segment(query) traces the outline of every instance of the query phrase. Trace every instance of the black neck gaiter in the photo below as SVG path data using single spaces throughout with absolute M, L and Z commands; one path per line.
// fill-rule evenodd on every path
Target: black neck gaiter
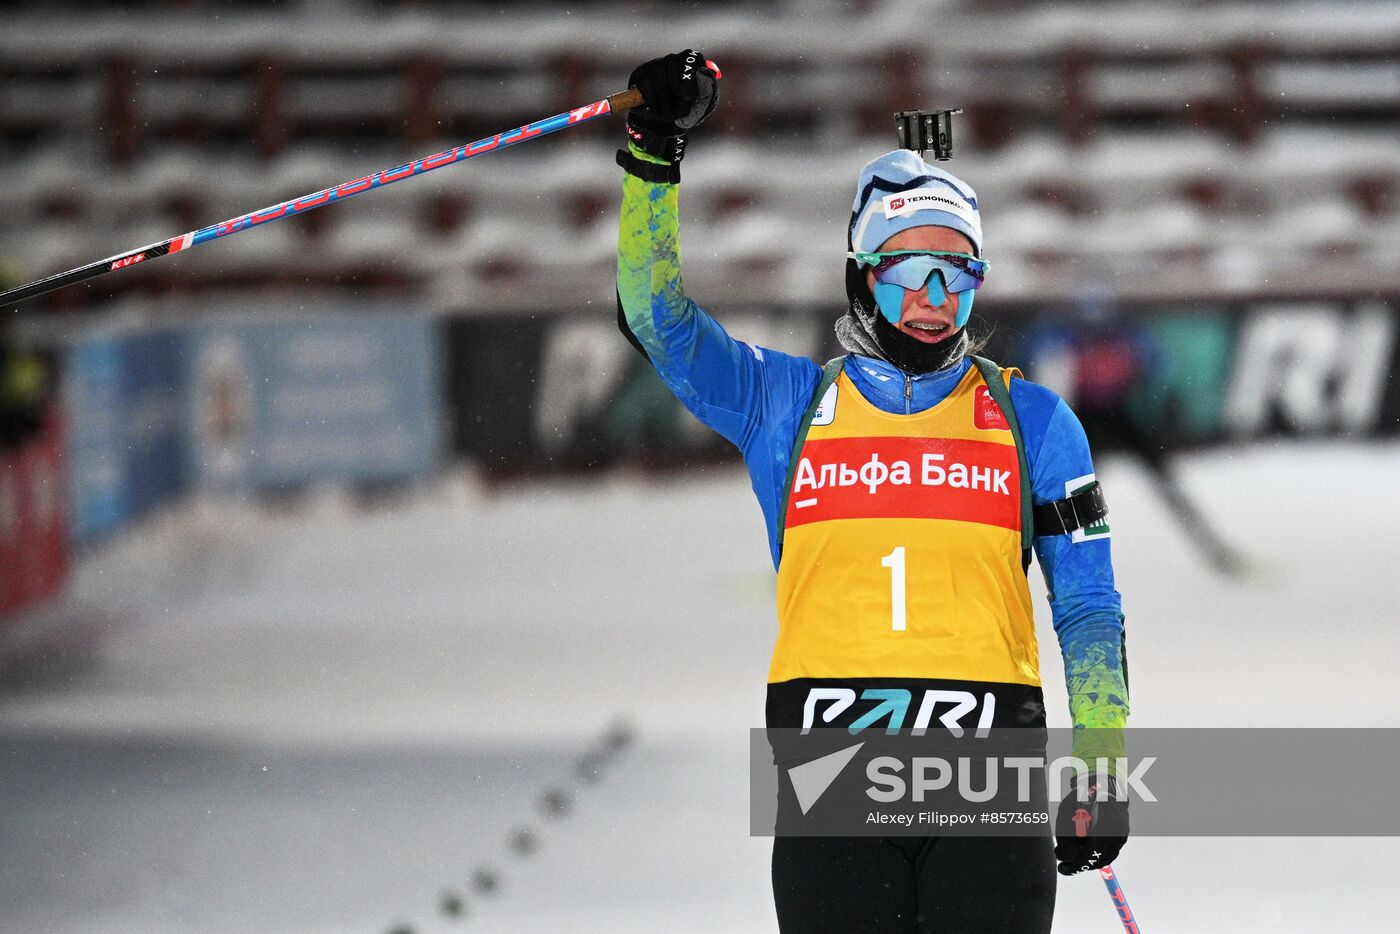
M 889 362 L 906 373 L 917 375 L 943 369 L 965 354 L 965 345 L 962 328 L 936 344 L 927 344 L 901 332 L 877 311 L 874 317 L 874 336 L 877 344 Z

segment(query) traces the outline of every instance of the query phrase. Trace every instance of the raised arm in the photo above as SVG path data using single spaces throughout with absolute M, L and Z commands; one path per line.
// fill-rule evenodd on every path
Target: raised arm
M 713 110 L 718 91 L 717 73 L 697 50 L 690 50 L 648 62 L 634 71 L 630 83 L 642 91 L 646 106 L 628 115 L 629 146 L 617 156 L 625 172 L 619 231 L 617 290 L 619 328 L 650 359 L 664 383 L 696 417 L 747 453 L 768 410 L 787 411 L 810 394 L 818 367 L 813 362 L 750 347 L 731 338 L 717 322 L 685 295 L 682 284 L 679 226 L 679 163 L 685 148 L 685 134 Z

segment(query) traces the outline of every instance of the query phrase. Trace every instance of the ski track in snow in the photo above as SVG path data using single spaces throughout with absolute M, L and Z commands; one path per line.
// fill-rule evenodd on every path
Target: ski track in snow
M 61 647 L 41 654 L 0 692 L 0 928 L 38 932 L 386 931 L 399 920 L 429 931 L 774 931 L 768 879 L 769 841 L 747 837 L 747 728 L 762 725 L 763 688 L 774 629 L 772 579 L 760 516 L 741 471 L 724 469 L 659 480 L 617 473 L 581 483 L 530 483 L 489 494 L 465 476 L 448 477 L 367 513 L 328 493 L 283 513 L 233 504 L 189 503 L 82 560 L 67 601 L 46 624 Z M 1400 447 L 1292 443 L 1195 455 L 1182 462 L 1183 482 L 1252 565 L 1245 582 L 1226 581 L 1207 571 L 1134 462 L 1108 457 L 1099 466 L 1109 498 L 1118 583 L 1128 621 L 1134 726 L 1400 726 L 1400 698 L 1388 671 L 1397 652 L 1393 531 L 1400 526 Z M 1390 917 L 1382 893 L 1400 888 L 1400 845 L 1390 839 L 1132 838 L 1115 867 L 1145 931 L 1360 930 Z M 1121 931 L 1100 881 L 1082 875 L 1061 882 L 1055 931 Z M 1066 725 L 1062 673 L 1038 571 L 1032 573 L 1051 726 Z M 572 775 L 575 760 L 619 716 L 633 724 L 637 738 L 588 786 Z M 552 785 L 572 789 L 573 812 L 553 820 L 539 809 L 539 793 Z M 470 915 L 454 922 L 435 910 L 441 892 L 463 892 Z M 538 829 L 539 852 L 517 856 L 506 842 L 520 826 Z M 499 872 L 499 893 L 475 892 L 469 877 L 481 865 Z

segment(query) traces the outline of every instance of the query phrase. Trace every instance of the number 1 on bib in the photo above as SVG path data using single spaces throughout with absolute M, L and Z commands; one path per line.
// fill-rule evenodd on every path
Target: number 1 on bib
M 891 588 L 892 630 L 897 631 L 905 631 L 906 623 L 905 548 L 897 545 L 892 552 L 881 559 L 882 566 L 891 569 Z

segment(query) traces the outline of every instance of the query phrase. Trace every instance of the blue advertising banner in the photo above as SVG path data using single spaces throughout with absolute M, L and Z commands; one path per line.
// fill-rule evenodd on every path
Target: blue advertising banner
M 70 350 L 64 369 L 64 406 L 68 424 L 67 451 L 71 533 L 80 542 L 102 537 L 166 499 L 188 488 L 188 441 L 185 420 L 187 384 L 184 336 L 175 331 L 132 333 L 100 331 L 82 337 Z
M 121 371 L 120 339 L 109 335 L 89 335 L 70 348 L 64 366 L 63 407 L 68 427 L 67 450 L 71 534 L 79 541 L 94 539 L 119 526 L 125 520 L 127 504 L 124 496 L 125 464 L 120 452 L 122 410 L 119 403 Z
M 187 337 L 176 330 L 132 335 L 122 343 L 123 378 L 120 405 L 124 415 L 121 442 L 126 463 L 125 496 L 132 516 L 140 516 L 157 504 L 184 493 L 190 486 L 189 455 L 190 445 L 186 422 L 188 388 Z
M 432 321 L 414 315 L 334 315 L 229 324 L 196 323 L 176 329 L 91 332 L 70 347 L 65 366 L 65 405 L 68 416 L 69 485 L 74 539 L 85 542 L 105 536 L 158 504 L 193 489 L 243 490 L 293 487 L 317 483 L 394 481 L 423 476 L 435 466 L 441 442 L 436 329 Z
M 325 481 L 356 481 L 402 479 L 426 474 L 435 463 L 439 436 L 434 333 L 429 322 L 420 318 L 375 315 L 211 327 L 191 335 L 193 367 L 192 427 L 197 481 L 202 486 L 271 488 Z

